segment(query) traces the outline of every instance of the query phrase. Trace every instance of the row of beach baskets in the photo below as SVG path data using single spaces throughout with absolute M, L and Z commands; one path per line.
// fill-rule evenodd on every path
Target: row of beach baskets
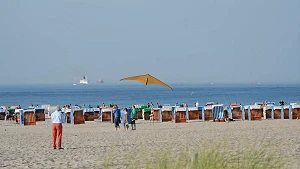
M 242 120 L 251 120 L 274 119 L 300 119 L 300 105 L 272 106 L 244 105 L 232 105 L 226 108 L 222 104 L 218 105 L 213 105 L 194 107 L 187 107 L 165 106 L 161 108 L 149 108 L 145 106 L 136 108 L 137 114 L 136 120 L 150 120 L 151 113 L 154 121 L 163 122 L 185 123 L 189 120 L 224 122 L 225 119 Z M 112 108 L 84 108 L 82 109 L 68 109 L 64 110 L 66 118 L 66 122 L 72 124 L 83 124 L 87 121 L 92 121 L 96 120 L 104 122 L 114 122 Z M 41 108 L 29 109 L 28 110 L 20 109 L 15 109 L 15 121 L 20 124 L 27 125 L 36 125 L 36 122 L 41 121 L 45 121 L 45 109 Z M 5 113 L 0 111 L 0 120 L 4 120 Z M 131 121 L 130 117 L 131 109 L 128 108 L 128 120 L 129 124 Z M 121 110 L 121 117 L 125 116 L 123 110 Z

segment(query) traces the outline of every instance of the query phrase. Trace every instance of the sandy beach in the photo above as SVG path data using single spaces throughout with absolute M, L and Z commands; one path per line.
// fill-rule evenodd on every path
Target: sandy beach
M 200 147 L 212 142 L 222 142 L 233 151 L 237 151 L 238 147 L 248 144 L 255 144 L 262 143 L 267 145 L 274 150 L 281 153 L 285 159 L 289 162 L 289 168 L 300 168 L 300 120 L 274 120 L 252 121 L 239 121 L 227 123 L 199 122 L 190 122 L 182 124 L 168 123 L 156 123 L 152 125 L 147 121 L 137 120 L 137 130 L 125 132 L 121 126 L 121 131 L 116 131 L 113 124 L 96 121 L 80 125 L 63 124 L 63 144 L 64 150 L 53 150 L 51 146 L 51 123 L 48 118 L 45 122 L 37 122 L 37 126 L 23 126 L 11 121 L 0 121 L 0 143 L 1 141 L 0 164 L 0 168 L 103 168 L 103 164 L 110 156 L 111 160 L 109 168 L 126 168 L 130 158 L 135 157 L 138 161 L 145 155 L 144 152 L 149 150 L 154 151 L 170 151 L 175 154 L 187 146 L 192 150 Z

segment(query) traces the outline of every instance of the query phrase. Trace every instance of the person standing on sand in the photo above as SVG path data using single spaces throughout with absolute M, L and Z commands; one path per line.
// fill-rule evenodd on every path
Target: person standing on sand
M 136 110 L 134 105 L 132 105 L 132 109 L 130 117 L 131 117 L 131 124 L 132 130 L 136 130 L 136 126 L 135 122 L 136 118 Z
M 127 108 L 124 108 L 124 114 L 122 122 L 123 121 L 124 130 L 127 131 L 128 131 L 129 126 L 128 123 L 128 112 Z
M 52 128 L 52 145 L 53 149 L 57 149 L 55 148 L 61 149 L 65 149 L 61 147 L 62 139 L 62 123 L 65 123 L 65 116 L 63 115 L 59 106 L 56 106 L 56 111 L 55 111 L 51 114 Z M 56 140 L 58 140 L 58 148 L 56 145 Z
M 153 109 L 151 109 L 151 114 L 149 115 L 150 119 L 150 126 L 152 121 L 153 125 L 154 123 L 154 118 Z
M 119 110 L 117 105 L 113 106 L 114 120 L 116 131 L 117 131 L 118 127 L 120 131 L 120 125 L 119 127 L 120 119 L 120 110 Z

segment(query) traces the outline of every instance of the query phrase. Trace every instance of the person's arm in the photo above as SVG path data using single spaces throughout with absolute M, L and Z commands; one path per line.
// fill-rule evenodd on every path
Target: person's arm
M 63 123 L 65 123 L 66 122 L 66 118 L 65 114 L 61 113 L 62 124 Z
M 64 123 L 66 123 L 66 117 L 67 119 L 66 114 L 66 113 L 63 114 L 64 118 Z
M 52 123 L 53 121 L 53 115 L 54 117 L 53 113 L 55 112 L 52 112 L 50 115 Z

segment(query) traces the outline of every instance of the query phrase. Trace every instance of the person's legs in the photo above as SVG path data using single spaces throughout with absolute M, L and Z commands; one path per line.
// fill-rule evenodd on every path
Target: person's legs
M 61 144 L 62 142 L 62 124 L 57 124 L 57 129 L 58 143 L 58 148 L 62 148 Z
M 56 124 L 52 124 L 52 147 L 55 148 L 56 148 L 56 139 L 57 135 Z
M 151 112 L 150 117 L 150 124 L 151 126 L 151 122 L 153 121 L 153 114 Z
M 133 131 L 133 126 L 134 120 L 133 118 L 131 121 L 131 127 Z
M 133 126 L 133 130 L 136 130 L 136 125 L 135 120 L 134 118 L 133 124 L 134 128 Z
M 117 132 L 118 124 L 118 119 L 116 118 L 114 119 L 115 125 L 116 130 Z

